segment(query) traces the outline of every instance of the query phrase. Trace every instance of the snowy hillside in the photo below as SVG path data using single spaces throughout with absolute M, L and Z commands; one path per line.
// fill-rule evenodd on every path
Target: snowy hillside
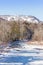
M 16 16 L 4 15 L 2 16 L 1 14 L 0 18 L 2 18 L 9 21 L 25 21 L 33 23 L 39 23 L 40 22 L 36 17 L 32 16 Z

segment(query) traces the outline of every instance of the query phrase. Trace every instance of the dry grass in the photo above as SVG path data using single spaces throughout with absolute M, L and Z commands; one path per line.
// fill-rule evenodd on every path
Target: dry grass
M 26 42 L 27 44 L 32 45 L 43 45 L 43 41 L 30 41 Z

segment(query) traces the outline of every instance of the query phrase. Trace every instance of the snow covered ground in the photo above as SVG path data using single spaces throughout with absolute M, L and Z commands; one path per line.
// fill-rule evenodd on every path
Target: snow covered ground
M 3 49 L 3 52 L 0 52 L 0 65 L 43 65 L 43 46 L 41 45 L 30 45 L 24 44 L 26 45 L 23 44 L 22 48 L 11 48 L 7 47 Z

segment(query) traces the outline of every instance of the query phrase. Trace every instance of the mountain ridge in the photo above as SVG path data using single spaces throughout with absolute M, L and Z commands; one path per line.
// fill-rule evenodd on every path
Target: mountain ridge
M 20 16 L 8 15 L 0 15 L 0 18 L 2 18 L 8 21 L 25 21 L 32 23 L 39 23 L 41 21 L 39 19 L 34 16 Z M 31 21 L 32 22 L 30 22 L 30 21 Z

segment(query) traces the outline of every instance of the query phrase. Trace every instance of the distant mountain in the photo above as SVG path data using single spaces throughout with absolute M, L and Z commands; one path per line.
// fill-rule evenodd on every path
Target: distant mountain
M 32 23 L 39 23 L 40 21 L 40 20 L 33 16 L 16 16 L 4 15 L 0 15 L 0 18 L 4 19 L 8 21 L 26 21 Z

